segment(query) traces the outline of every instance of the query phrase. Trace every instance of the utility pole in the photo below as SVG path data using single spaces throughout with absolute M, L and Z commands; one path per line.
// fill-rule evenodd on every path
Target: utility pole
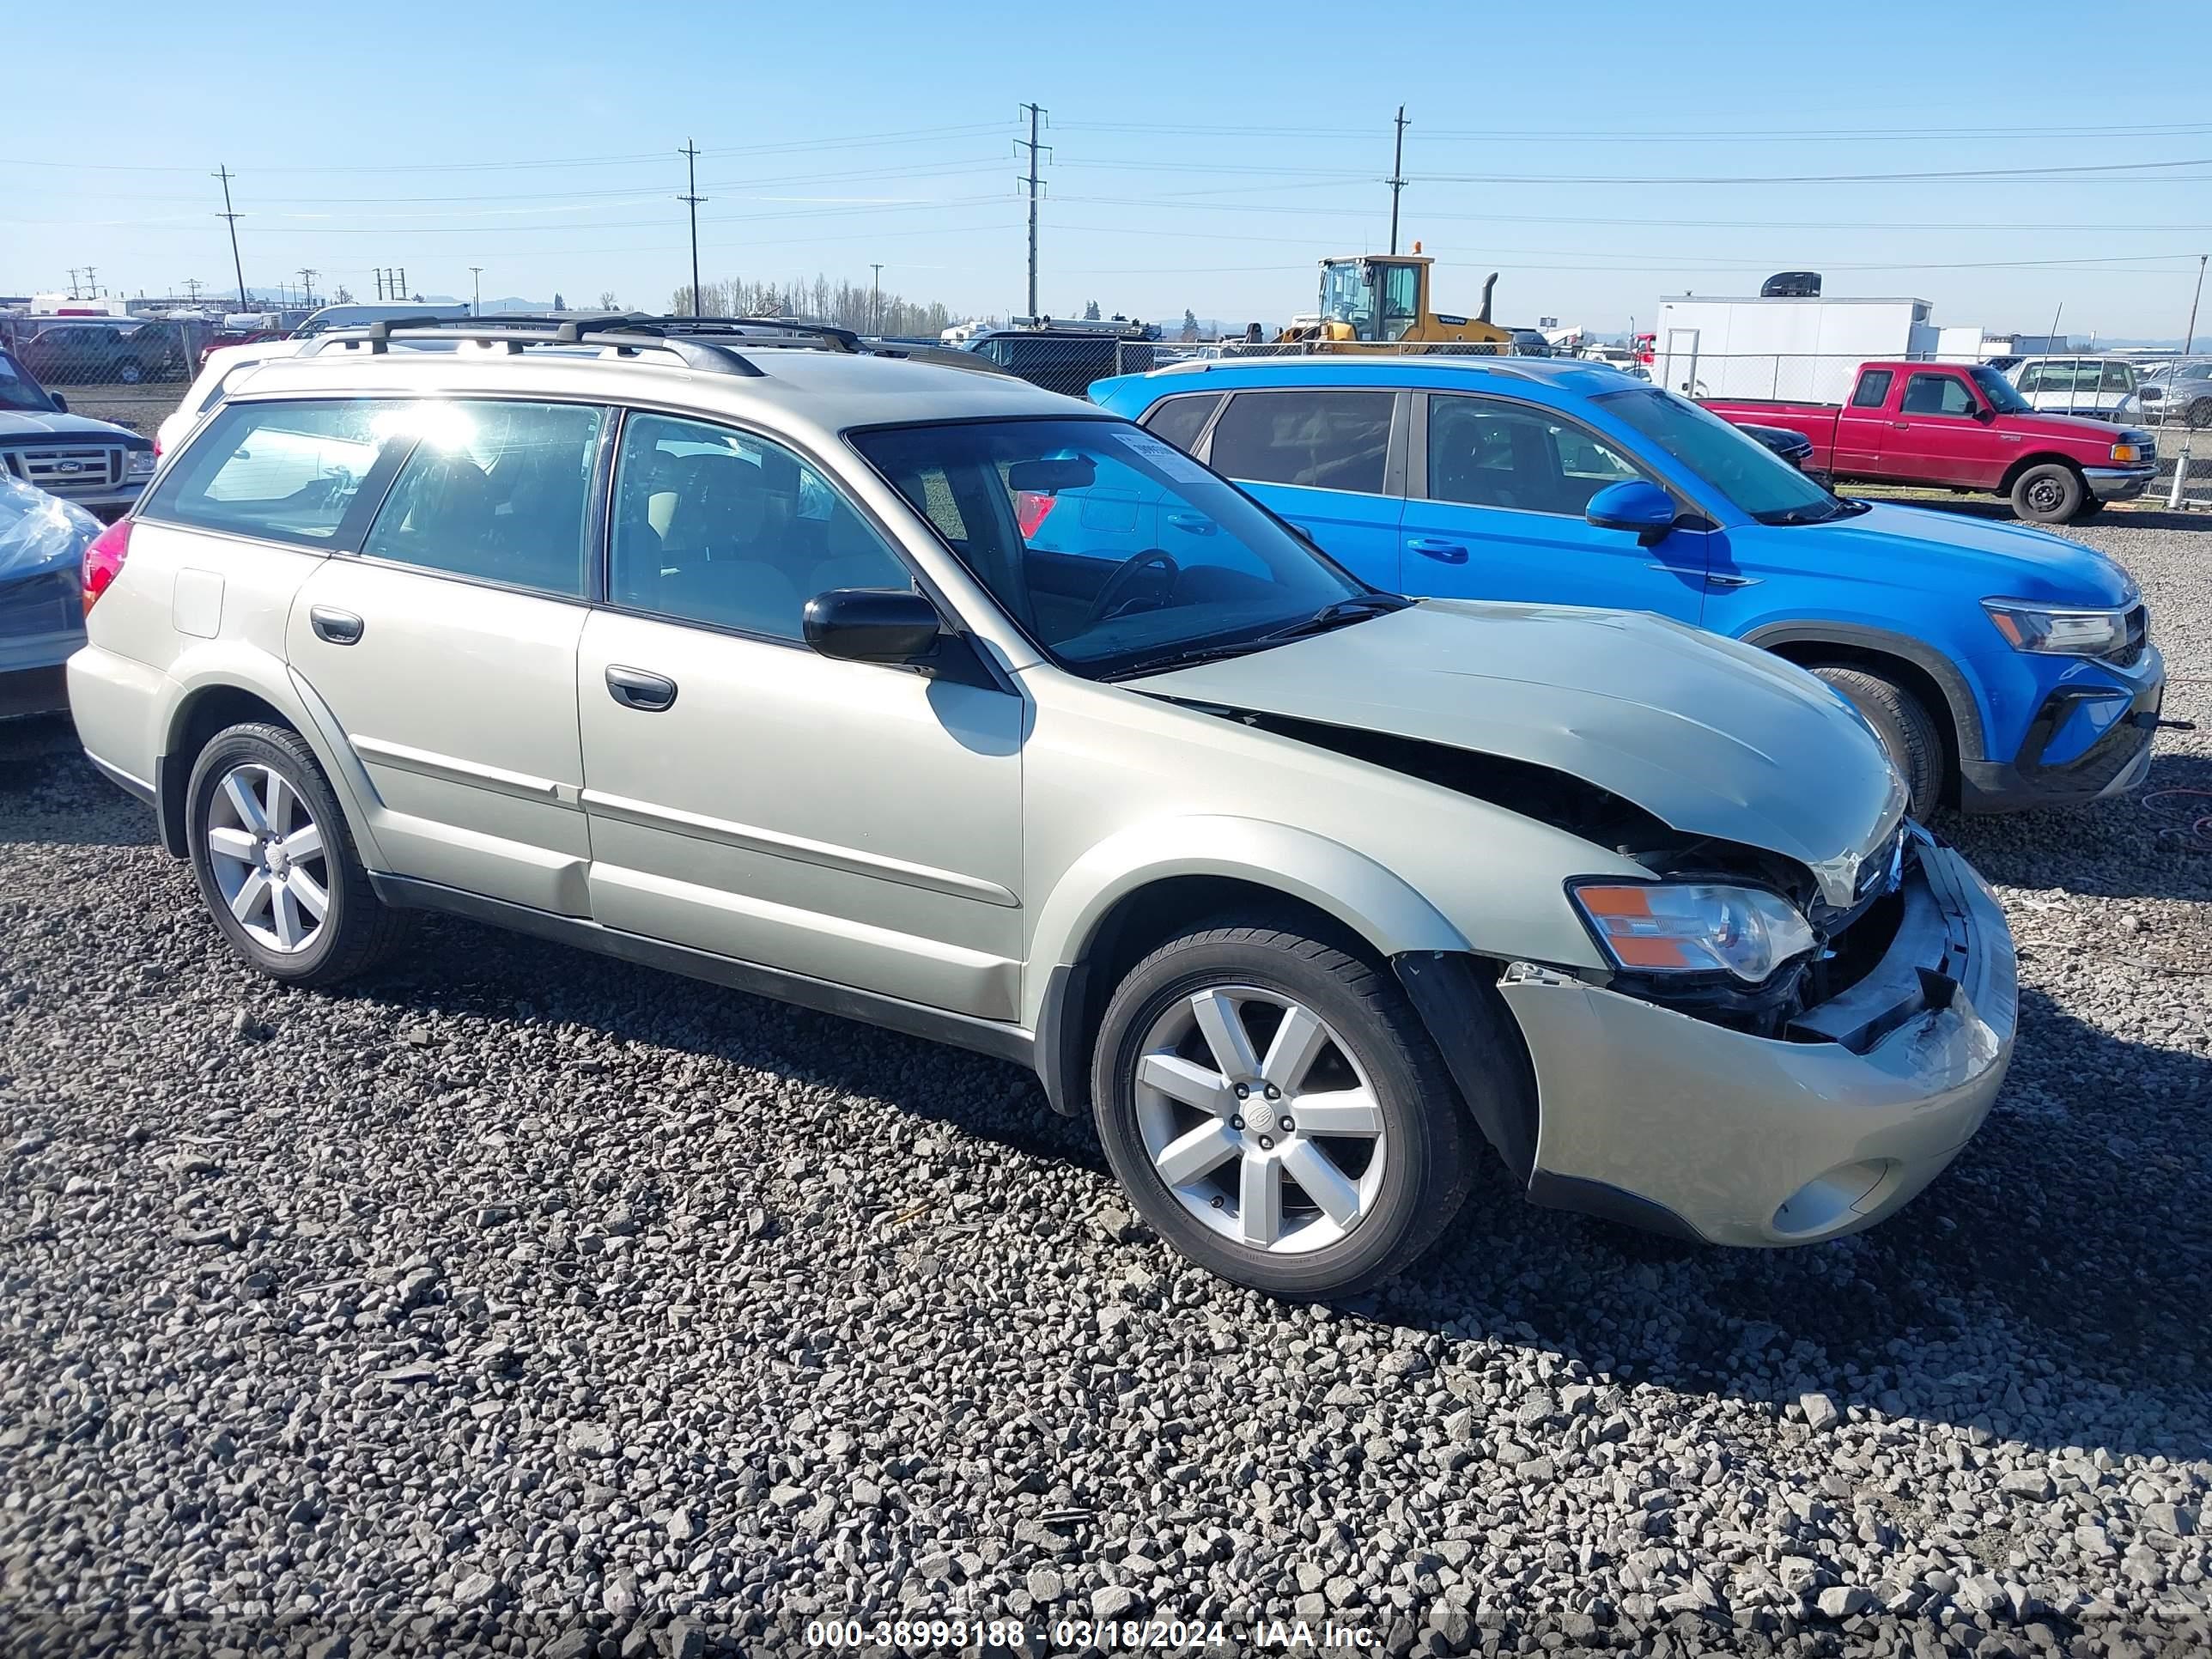
M 400 267 L 398 271 L 398 285 L 394 297 L 404 299 L 409 297 L 409 293 L 404 267 Z
M 883 267 L 881 262 L 872 262 L 872 270 L 873 276 L 872 306 L 872 331 L 880 336 L 882 318 L 880 299 L 880 272 Z
M 198 301 L 200 289 L 203 285 L 199 279 L 194 278 L 184 279 L 184 285 L 189 300 L 196 304 Z
M 677 198 L 689 204 L 692 281 L 691 286 L 692 315 L 696 318 L 702 315 L 697 241 L 697 206 L 705 199 L 697 194 L 696 180 L 696 160 L 698 151 L 693 140 L 687 138 L 686 146 L 678 152 L 687 158 L 687 193 Z
M 1407 181 L 1402 175 L 1403 133 L 1408 123 L 1402 103 L 1399 107 L 1395 119 L 1395 133 L 1393 174 L 1387 181 L 1392 191 L 1389 252 L 1394 257 L 1398 252 L 1399 228 L 1399 196 Z
M 1028 168 L 1025 181 L 1029 201 L 1028 228 L 1028 314 L 1033 320 L 1038 314 L 1038 204 L 1040 184 L 1038 167 L 1042 151 L 1038 140 L 1039 119 L 1046 112 L 1031 102 L 1019 106 L 1029 113 L 1029 139 L 1015 141 L 1018 148 L 1025 148 L 1028 152 Z
M 237 281 L 240 312 L 248 309 L 248 302 L 243 277 L 235 228 L 239 214 L 234 211 L 228 185 L 232 177 L 224 164 L 214 176 L 221 179 L 225 208 L 221 216 L 227 221 L 234 258 L 234 274 Z
M 472 276 L 472 297 L 471 314 L 473 318 L 480 314 L 481 284 L 480 281 L 482 266 L 469 266 Z
M 2188 327 L 2185 341 L 2184 356 L 2188 356 L 2193 350 L 2194 335 L 2203 284 L 2208 256 L 2201 253 L 2199 272 L 2192 302 Z
M 297 273 L 302 277 L 303 303 L 311 308 L 313 305 L 312 278 L 320 272 L 313 268 L 301 268 Z

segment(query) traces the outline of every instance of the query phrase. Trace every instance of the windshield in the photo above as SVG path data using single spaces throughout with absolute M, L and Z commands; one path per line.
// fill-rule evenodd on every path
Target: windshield
M 1138 426 L 1111 419 L 1036 419 L 910 427 L 853 433 L 850 439 L 1037 644 L 1066 669 L 1099 679 L 1169 665 L 1171 661 L 1260 648 L 1262 636 L 1316 623 L 1324 611 L 1350 599 L 1343 622 L 1400 602 L 1364 603 L 1375 592 L 1297 539 L 1235 487 Z
M 1757 521 L 1771 524 L 1816 523 L 1856 510 L 1757 441 L 1698 404 L 1655 386 L 1600 394 L 1592 401 L 1618 421 L 1638 433 L 1707 488 Z
M 2032 413 L 2033 406 L 2002 373 L 1986 365 L 1977 365 L 1968 371 L 1970 377 L 1984 398 L 1991 408 L 2000 413 Z
M 1325 320 L 1351 325 L 1355 337 L 1364 340 L 1376 339 L 1375 297 L 1370 267 L 1357 261 L 1324 265 L 1322 275 L 1321 313 Z
M 8 354 L 0 351 L 0 410 L 44 413 L 52 412 L 54 406 L 50 398 Z

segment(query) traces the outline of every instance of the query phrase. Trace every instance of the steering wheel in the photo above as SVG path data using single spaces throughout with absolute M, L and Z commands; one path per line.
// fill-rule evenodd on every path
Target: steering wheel
M 1108 577 L 1094 601 L 1084 625 L 1086 629 L 1114 616 L 1133 596 L 1125 591 L 1133 588 L 1149 573 L 1157 573 L 1163 594 L 1171 588 L 1182 568 L 1171 555 L 1160 548 L 1142 550 L 1118 566 Z

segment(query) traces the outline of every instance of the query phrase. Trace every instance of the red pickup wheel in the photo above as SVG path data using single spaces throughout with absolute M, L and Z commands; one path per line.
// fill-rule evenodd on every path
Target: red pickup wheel
M 2077 471 L 2062 463 L 2051 462 L 2028 467 L 2014 482 L 2009 497 L 2019 517 L 2039 524 L 2066 523 L 2077 516 L 2088 499 L 2084 480 Z

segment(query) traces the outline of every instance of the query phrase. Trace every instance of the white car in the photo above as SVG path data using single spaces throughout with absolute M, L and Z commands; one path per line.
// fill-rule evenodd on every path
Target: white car
M 205 415 L 220 403 L 243 374 L 269 359 L 295 355 L 306 342 L 295 337 L 218 348 L 207 355 L 198 374 L 174 411 L 158 423 L 155 441 L 155 453 L 157 458 L 173 452 Z
M 2039 356 L 2026 357 L 2002 371 L 2034 410 L 2112 420 L 2127 420 L 2136 405 L 2131 401 L 2137 389 L 2136 365 L 2123 358 L 2091 356 Z

